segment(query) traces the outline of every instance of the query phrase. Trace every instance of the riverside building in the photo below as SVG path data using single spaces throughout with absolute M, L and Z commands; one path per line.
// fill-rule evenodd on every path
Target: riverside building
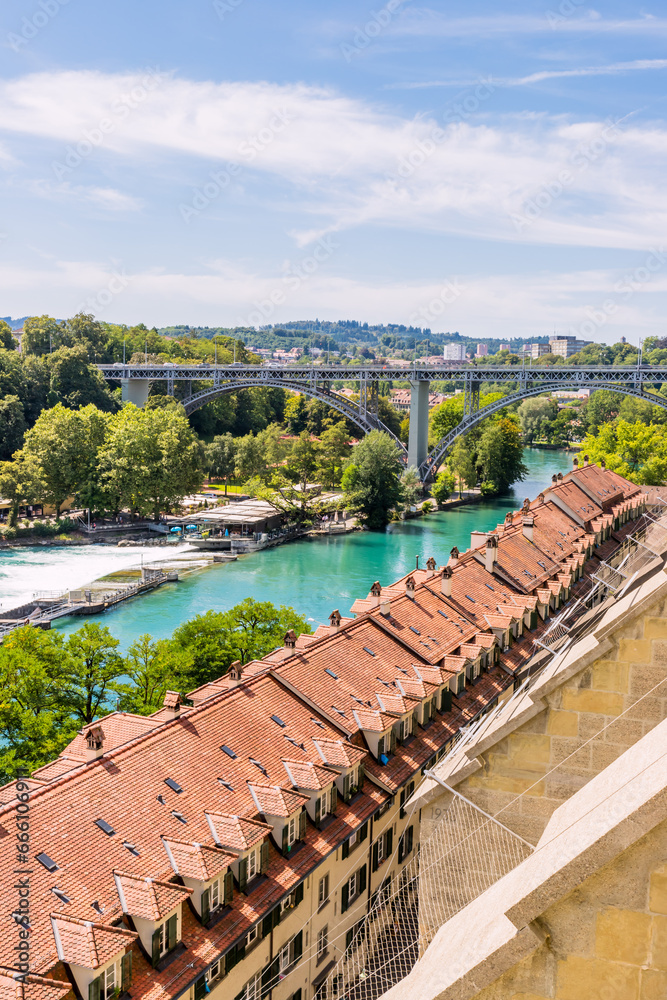
M 408 933 L 391 906 L 381 907 L 396 884 L 410 903 L 411 889 L 403 875 L 418 863 L 422 816 L 410 803 L 430 770 L 451 751 L 462 729 L 509 702 L 518 685 L 541 668 L 541 640 L 561 607 L 581 596 L 608 556 L 636 526 L 648 499 L 645 491 L 612 472 L 586 464 L 554 482 L 463 554 L 454 548 L 446 565 L 438 567 L 434 559 L 388 587 L 377 582 L 346 618 L 335 609 L 314 635 L 286 634 L 283 646 L 261 661 L 233 665 L 228 674 L 182 697 L 168 691 L 163 707 L 150 718 L 115 712 L 85 727 L 57 759 L 0 791 L 0 920 L 0 987 L 7 998 L 87 1000 L 199 1000 L 210 992 L 223 1000 L 306 1000 L 357 995 L 368 977 L 376 997 L 409 970 L 398 963 L 379 979 L 371 974 L 389 939 Z M 359 973 L 350 987 L 345 963 L 353 954 Z M 27 815 L 28 838 L 16 838 Z M 28 879 L 29 893 L 22 894 L 19 879 Z

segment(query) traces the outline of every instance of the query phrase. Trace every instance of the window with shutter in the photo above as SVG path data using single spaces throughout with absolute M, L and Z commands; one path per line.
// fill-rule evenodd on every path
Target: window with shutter
M 379 738 L 378 743 L 378 749 L 377 751 L 378 757 L 383 754 L 384 754 L 385 750 L 385 740 L 384 736 Z
M 248 858 L 241 858 L 239 862 L 239 888 L 241 892 L 245 892 L 247 887 L 248 877 Z
M 393 834 L 393 830 L 390 828 L 386 833 L 386 843 L 385 856 L 388 857 L 392 854 Z
M 392 727 L 390 734 L 390 753 L 394 754 L 396 751 L 396 735 Z
M 269 843 L 267 839 L 261 844 L 261 863 L 260 872 L 264 873 L 268 870 L 269 864 Z
M 152 936 L 152 964 L 155 969 L 161 957 L 161 948 L 162 926 L 155 930 Z M 95 1000 L 99 1000 L 98 996 Z
M 225 906 L 231 905 L 233 897 L 233 874 L 230 869 L 224 876 L 224 897 L 223 902 Z
M 368 821 L 366 821 L 361 827 L 358 834 L 358 839 L 360 842 L 366 839 L 368 834 Z
M 295 936 L 293 940 L 293 950 L 292 961 L 297 962 L 302 957 L 303 949 L 303 932 L 299 931 Z
M 368 865 L 364 864 L 358 873 L 358 894 L 361 895 L 365 891 L 367 883 L 367 866 Z
M 343 780 L 343 799 L 347 802 L 350 798 L 350 784 L 351 786 L 350 778 L 350 774 L 345 774 Z
M 205 995 L 207 991 L 206 981 L 206 977 L 202 976 L 195 982 L 194 995 L 194 1000 L 201 1000 Z
M 172 950 L 176 945 L 177 942 L 178 920 L 177 914 L 173 914 L 167 921 L 167 946 L 168 950 Z
M 341 892 L 341 913 L 345 913 L 348 909 L 349 897 L 349 883 L 345 883 L 342 887 Z
M 406 832 L 407 841 L 406 842 L 406 853 L 411 853 L 413 846 L 413 826 L 411 825 Z
M 373 846 L 372 855 L 372 868 L 373 872 L 377 871 L 379 866 L 379 848 L 380 844 L 378 840 Z
M 210 915 L 210 896 L 211 898 L 210 888 L 208 888 L 201 893 L 201 921 L 203 925 L 207 925 Z
M 343 842 L 342 847 L 342 859 L 346 859 L 349 855 L 350 851 L 350 839 L 348 838 Z
M 321 799 L 318 797 L 315 802 L 315 822 L 317 826 L 320 822 L 321 806 Z
M 101 987 L 102 981 L 102 977 L 98 977 L 89 984 L 88 991 L 88 996 L 89 1000 L 100 1000 Z
M 350 928 L 346 933 L 346 941 L 345 948 L 347 952 L 350 948 L 354 938 L 354 928 Z
M 121 982 L 123 993 L 131 988 L 132 963 L 132 952 L 128 952 L 121 958 Z
M 299 905 L 303 900 L 304 898 L 304 884 L 302 881 L 296 888 L 294 894 L 294 903 L 295 907 Z
M 402 863 L 404 856 L 404 846 L 405 840 L 404 836 L 399 837 L 398 852 L 398 864 Z
M 279 972 L 279 959 L 277 956 L 273 961 L 268 964 L 263 970 L 261 974 L 261 996 L 265 995 L 277 984 Z M 259 1000 L 259 993 L 257 999 Z
M 272 913 L 268 913 L 264 918 L 262 922 L 262 937 L 265 938 L 269 936 L 274 926 L 273 921 L 273 917 Z
M 307 821 L 306 820 L 306 811 L 307 810 L 303 809 L 299 816 L 299 840 L 304 840 L 306 836 Z
M 330 812 L 335 813 L 337 806 L 337 788 L 334 782 L 331 791 L 331 799 Z
M 289 846 L 289 830 L 287 824 L 283 826 L 282 833 L 282 855 L 286 857 L 289 853 L 290 844 Z

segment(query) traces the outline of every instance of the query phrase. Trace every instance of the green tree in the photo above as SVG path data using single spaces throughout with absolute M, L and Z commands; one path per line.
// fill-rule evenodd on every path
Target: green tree
M 401 484 L 403 491 L 403 502 L 406 508 L 415 505 L 423 489 L 418 470 L 415 466 L 410 466 L 404 470 L 401 476 Z
M 23 406 L 18 396 L 10 395 L 0 399 L 0 459 L 7 460 L 21 447 L 26 428 L 26 424 Z
M 243 482 L 255 477 L 264 477 L 267 472 L 267 462 L 262 443 L 257 436 L 251 432 L 235 441 L 235 476 Z
M 373 530 L 383 530 L 389 521 L 391 512 L 402 505 L 404 498 L 401 476 L 403 469 L 400 455 L 392 438 L 384 432 L 372 431 L 356 445 L 342 478 L 342 485 L 347 506 L 356 513 L 363 524 Z
M 166 690 L 175 690 L 184 695 L 190 686 L 192 664 L 188 652 L 170 640 L 155 640 L 149 634 L 143 634 L 129 647 L 124 662 L 124 671 L 131 681 L 130 685 L 123 685 L 120 705 L 121 709 L 144 715 L 151 714 L 162 707 Z
M 57 350 L 63 343 L 64 325 L 48 315 L 26 318 L 21 341 L 21 351 L 24 356 L 31 354 L 39 356 L 49 354 L 51 350 Z
M 184 416 L 172 407 L 149 410 L 140 410 L 132 404 L 126 404 L 121 411 L 110 418 L 106 438 L 99 454 L 102 484 L 110 496 L 112 508 L 118 510 L 125 506 L 143 515 L 152 514 L 157 522 L 162 511 L 172 509 L 188 494 L 199 488 L 202 478 L 203 448 Z
M 292 482 L 300 484 L 300 488 L 305 491 L 308 484 L 314 477 L 319 464 L 320 451 L 319 444 L 311 439 L 309 431 L 302 431 L 293 446 L 287 460 L 286 475 Z
M 108 388 L 102 375 L 90 362 L 88 349 L 82 344 L 72 347 L 62 347 L 50 354 L 48 360 L 51 393 L 50 402 L 60 402 L 71 410 L 91 403 L 105 412 L 114 412 L 119 408 L 116 399 Z
M 233 661 L 239 660 L 244 663 L 261 658 L 283 643 L 285 633 L 292 628 L 297 634 L 311 631 L 304 617 L 291 608 L 283 606 L 276 608 L 271 602 L 260 602 L 248 598 L 228 611 L 223 612 L 210 610 L 186 622 L 177 628 L 173 635 L 173 641 L 191 656 L 193 683 L 196 687 L 209 682 L 225 674 Z
M 319 462 L 317 474 L 323 485 L 328 489 L 333 489 L 339 485 L 342 477 L 344 464 L 349 457 L 351 450 L 349 435 L 345 421 L 339 421 L 326 429 L 321 436 Z
M 112 636 L 108 628 L 95 623 L 88 623 L 68 637 L 65 648 L 67 655 L 61 671 L 62 689 L 59 702 L 81 723 L 88 724 L 108 708 L 110 695 L 119 691 L 115 683 L 125 672 L 125 664 L 118 651 L 119 641 Z
M 106 332 L 100 323 L 96 321 L 93 315 L 81 312 L 64 323 L 63 342 L 69 346 L 75 347 L 78 345 L 84 348 L 86 355 L 90 361 L 100 363 L 106 359 L 106 345 L 107 337 Z
M 582 450 L 596 463 L 604 460 L 608 468 L 641 485 L 664 485 L 667 481 L 667 440 L 662 426 L 644 424 L 639 421 L 632 423 L 619 419 L 611 423 L 604 424 L 595 435 L 589 435 L 582 441 Z
M 505 492 L 515 482 L 524 478 L 527 473 L 527 469 L 522 460 L 523 449 L 519 427 L 516 421 L 508 417 L 502 417 L 488 423 L 481 435 L 478 450 L 478 461 L 482 468 L 482 479 L 488 482 L 493 482 L 498 493 Z
M 622 396 L 618 393 L 611 390 L 601 390 L 593 392 L 583 409 L 583 415 L 588 433 L 596 434 L 600 426 L 616 418 L 618 415 L 622 400 Z
M 37 499 L 36 486 L 30 464 L 24 461 L 22 453 L 20 451 L 14 461 L 0 462 L 0 496 L 11 503 L 8 520 L 9 527 L 14 527 L 17 522 L 19 506 L 24 503 L 32 503 Z
M 477 483 L 477 467 L 475 459 L 475 449 L 471 446 L 476 436 L 474 432 L 458 437 L 450 452 L 449 464 L 458 481 L 459 491 L 459 499 L 462 495 L 463 485 L 473 489 Z
M 450 497 L 455 485 L 455 479 L 453 474 L 448 471 L 444 470 L 438 474 L 431 491 L 434 498 L 438 504 L 442 504 Z
M 34 427 L 27 432 L 21 456 L 33 475 L 33 488 L 40 500 L 53 506 L 58 518 L 64 501 L 86 487 L 90 481 L 91 471 L 96 466 L 96 456 L 104 438 L 108 418 L 92 405 L 75 412 L 60 404 L 41 413 Z
M 223 479 L 225 483 L 225 495 L 227 494 L 228 478 L 234 474 L 236 449 L 234 440 L 230 433 L 218 435 L 206 446 L 205 457 L 205 463 L 210 479 Z
M 17 341 L 14 337 L 12 329 L 6 321 L 0 319 L 0 348 L 10 351 L 16 350 L 17 345 Z
M 307 406 L 305 396 L 301 395 L 291 395 L 286 402 L 284 411 L 286 426 L 290 434 L 298 434 L 305 429 L 307 414 Z
M 531 444 L 535 439 L 543 437 L 547 434 L 551 423 L 557 417 L 558 411 L 557 404 L 552 400 L 542 396 L 524 400 L 520 405 L 517 412 L 519 418 L 523 439 L 527 444 Z

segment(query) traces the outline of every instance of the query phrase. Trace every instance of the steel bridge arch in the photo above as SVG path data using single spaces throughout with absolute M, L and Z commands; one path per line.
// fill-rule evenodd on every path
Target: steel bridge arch
M 317 399 L 327 404 L 357 425 L 366 434 L 373 430 L 383 431 L 391 437 L 399 450 L 404 461 L 407 461 L 407 450 L 402 442 L 377 416 L 357 410 L 342 398 L 333 393 L 328 393 L 323 389 L 284 380 L 273 380 L 270 385 L 261 385 L 254 381 L 240 382 L 232 382 L 206 388 L 181 401 L 188 415 L 222 395 L 226 393 L 239 391 L 251 388 L 282 388 Z
M 573 380 L 572 382 L 542 383 L 502 398 L 467 416 L 451 431 L 440 440 L 434 447 L 419 468 L 420 476 L 425 484 L 432 479 L 445 454 L 458 438 L 473 428 L 483 420 L 512 403 L 571 385 L 574 388 L 581 388 L 581 383 Z M 596 389 L 604 389 L 648 401 L 667 409 L 667 400 L 628 386 L 621 386 L 605 383 L 598 385 L 586 382 L 586 385 Z

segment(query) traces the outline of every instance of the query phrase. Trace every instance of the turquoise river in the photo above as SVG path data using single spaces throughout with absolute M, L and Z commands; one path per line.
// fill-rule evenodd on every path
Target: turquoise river
M 374 579 L 388 584 L 415 567 L 416 555 L 422 567 L 432 554 L 441 565 L 454 545 L 462 549 L 469 547 L 471 530 L 489 530 L 504 519 L 507 510 L 520 506 L 524 497 L 534 498 L 551 480 L 552 473 L 568 471 L 572 457 L 567 452 L 526 449 L 523 457 L 530 473 L 508 496 L 389 526 L 386 533 L 356 532 L 345 536 L 302 540 L 242 558 L 232 564 L 212 566 L 189 575 L 177 583 L 169 584 L 146 596 L 131 600 L 96 620 L 103 621 L 125 649 L 139 635 L 147 632 L 156 637 L 167 637 L 182 621 L 210 609 L 227 609 L 247 597 L 292 606 L 316 624 L 325 621 L 334 607 L 347 614 L 355 598 L 366 595 Z M 66 573 L 68 560 L 85 559 L 86 578 L 68 586 L 75 586 L 129 563 L 139 565 L 140 550 L 112 550 L 92 546 L 82 555 L 81 550 L 49 548 L 21 550 L 0 553 L 0 597 L 5 608 L 11 605 L 11 587 L 24 573 L 35 591 L 43 589 L 43 579 L 61 578 Z M 58 627 L 66 634 L 81 626 L 80 618 L 62 620 Z

